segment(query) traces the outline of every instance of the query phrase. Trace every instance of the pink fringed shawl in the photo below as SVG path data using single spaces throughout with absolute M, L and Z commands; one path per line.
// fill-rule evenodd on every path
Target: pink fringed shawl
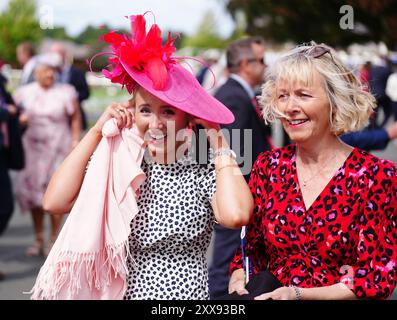
M 104 137 L 99 144 L 92 158 L 77 199 L 51 251 L 39 273 L 34 286 L 31 291 L 32 299 L 122 299 L 126 289 L 127 263 L 129 252 L 128 238 L 130 233 L 130 223 L 138 211 L 136 198 L 139 187 L 146 177 L 140 167 L 144 155 L 143 141 L 137 134 L 136 128 L 119 130 L 115 119 L 110 119 L 105 124 L 102 131 Z

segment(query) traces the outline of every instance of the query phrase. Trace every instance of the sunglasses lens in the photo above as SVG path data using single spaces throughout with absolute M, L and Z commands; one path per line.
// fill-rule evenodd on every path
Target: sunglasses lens
M 248 62 L 255 62 L 260 64 L 265 65 L 265 61 L 264 58 L 259 59 L 251 58 L 253 59 L 248 59 Z
M 327 48 L 319 46 L 317 46 L 313 48 L 312 55 L 314 58 L 318 58 L 330 51 Z

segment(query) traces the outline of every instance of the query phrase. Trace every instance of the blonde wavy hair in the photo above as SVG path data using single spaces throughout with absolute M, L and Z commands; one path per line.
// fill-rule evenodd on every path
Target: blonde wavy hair
M 282 81 L 286 81 L 289 83 L 300 83 L 306 86 L 312 86 L 314 77 L 313 71 L 318 70 L 324 81 L 324 87 L 327 94 L 330 106 L 330 124 L 331 132 L 338 136 L 342 134 L 359 130 L 366 126 L 373 111 L 376 105 L 375 98 L 369 93 L 364 90 L 364 86 L 356 77 L 341 61 L 333 49 L 323 44 L 317 44 L 313 41 L 307 45 L 302 45 L 297 47 L 278 59 L 273 66 L 267 68 L 265 75 L 265 81 L 262 87 L 262 91 L 259 101 L 261 105 L 263 117 L 266 123 L 274 122 L 279 118 L 288 117 L 279 110 L 277 106 L 277 86 Z

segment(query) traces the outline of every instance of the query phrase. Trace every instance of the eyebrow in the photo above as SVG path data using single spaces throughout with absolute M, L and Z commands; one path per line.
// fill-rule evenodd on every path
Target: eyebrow
M 292 90 L 295 91 L 311 91 L 314 89 L 310 87 L 299 87 L 299 88 Z M 282 88 L 281 89 L 277 89 L 277 92 L 286 92 L 290 90 L 283 88 Z
M 143 103 L 145 104 L 138 105 L 138 108 L 148 107 L 151 108 L 151 105 L 147 103 Z M 176 109 L 176 108 L 170 105 L 163 105 L 159 107 L 163 109 L 167 108 Z

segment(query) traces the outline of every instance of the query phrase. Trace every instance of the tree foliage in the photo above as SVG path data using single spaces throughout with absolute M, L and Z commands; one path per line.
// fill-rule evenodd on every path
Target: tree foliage
M 182 47 L 190 47 L 198 49 L 217 48 L 224 48 L 227 44 L 225 40 L 218 34 L 217 29 L 217 23 L 214 14 L 210 11 L 205 14 L 203 19 L 199 25 L 196 32 L 193 36 L 187 36 L 183 39 L 182 43 Z
M 16 48 L 18 44 L 24 41 L 29 41 L 36 43 L 42 38 L 43 34 L 36 16 L 36 2 L 33 0 L 10 0 L 7 7 L 0 15 L 0 58 L 9 63 L 16 64 Z
M 249 34 L 261 35 L 267 39 L 277 42 L 293 41 L 299 43 L 314 40 L 318 42 L 325 42 L 335 46 L 344 46 L 354 42 L 383 41 L 392 49 L 396 48 L 397 42 L 397 0 L 329 0 L 325 1 L 309 0 L 229 0 L 227 4 L 227 8 L 233 16 L 240 10 L 244 11 L 247 21 L 247 30 Z M 339 11 L 343 5 L 350 5 L 353 9 L 354 29 L 344 29 L 339 25 L 344 13 Z
M 51 29 L 49 28 L 44 30 L 44 37 L 49 38 L 60 40 L 74 40 L 74 38 L 68 35 L 67 31 L 66 31 L 65 27 L 55 27 Z

